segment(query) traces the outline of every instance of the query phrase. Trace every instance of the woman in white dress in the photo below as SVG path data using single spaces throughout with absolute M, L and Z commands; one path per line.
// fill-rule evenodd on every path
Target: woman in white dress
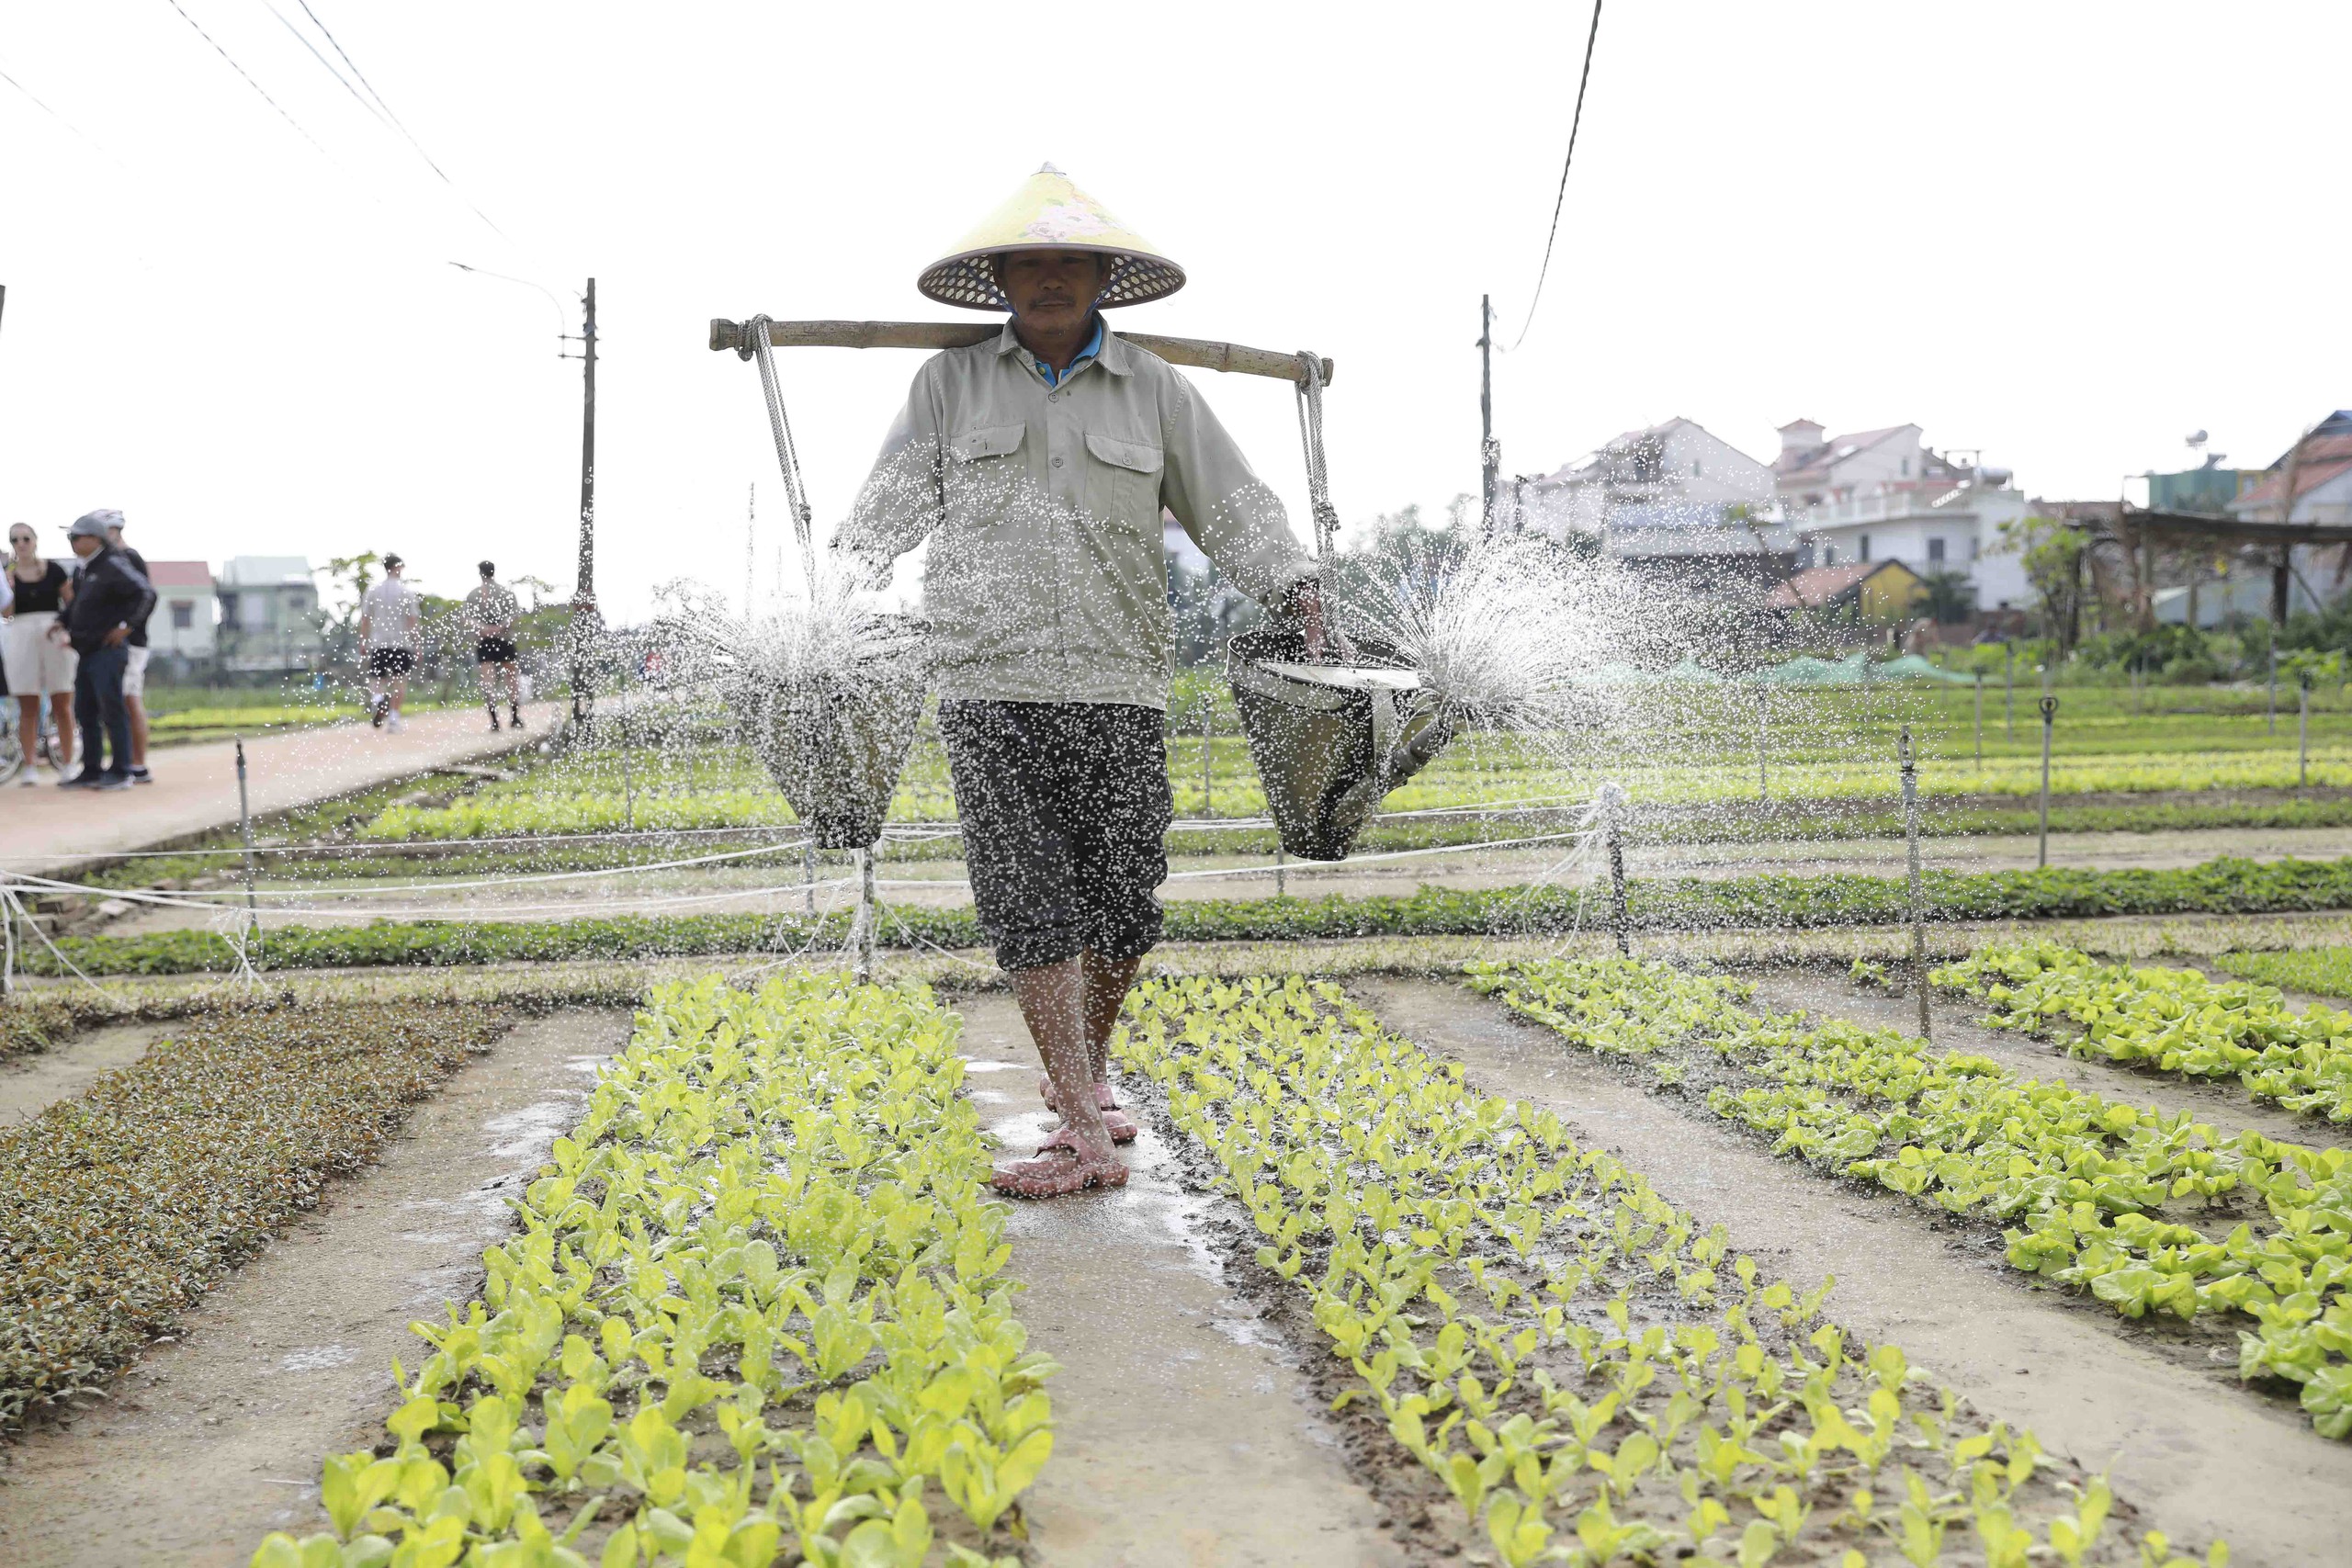
M 37 553 L 37 536 L 29 524 L 12 524 L 6 595 L 0 595 L 0 615 L 8 621 L 0 651 L 9 693 L 18 701 L 19 736 L 28 761 L 18 782 L 28 786 L 39 784 L 32 763 L 38 750 L 41 699 L 49 699 L 54 722 L 55 748 L 51 760 L 62 775 L 71 773 L 74 735 L 72 704 L 78 659 L 66 640 L 60 615 L 72 599 L 71 576 L 62 564 L 45 559 Z

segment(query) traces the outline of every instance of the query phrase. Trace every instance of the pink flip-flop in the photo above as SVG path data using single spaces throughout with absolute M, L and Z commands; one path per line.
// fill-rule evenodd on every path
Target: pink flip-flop
M 1094 1086 L 1097 1105 L 1102 1112 L 1105 1129 L 1114 1145 L 1122 1145 L 1133 1143 L 1139 1135 L 1139 1124 L 1120 1107 L 1114 1089 L 1108 1082 L 1097 1082 Z M 1039 1091 L 1047 1109 L 1057 1114 L 1063 1114 L 1050 1077 L 1040 1076 Z
M 1002 1194 L 1027 1199 L 1043 1199 L 1077 1194 L 1094 1187 L 1114 1188 L 1125 1186 L 1128 1175 L 1127 1168 L 1112 1158 L 1091 1156 L 1067 1129 L 1051 1135 L 1040 1146 L 1038 1158 L 999 1166 L 991 1172 L 991 1186 Z

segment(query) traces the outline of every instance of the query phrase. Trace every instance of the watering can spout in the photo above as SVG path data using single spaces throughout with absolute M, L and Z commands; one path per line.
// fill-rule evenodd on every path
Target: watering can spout
M 1357 637 L 1355 658 L 1346 665 L 1310 662 L 1301 635 L 1290 629 L 1271 628 L 1237 636 L 1228 649 L 1228 675 L 1241 723 L 1285 852 L 1305 860 L 1340 861 L 1385 795 L 1423 768 L 1452 738 L 1453 721 L 1416 671 L 1389 646 L 1374 638 Z

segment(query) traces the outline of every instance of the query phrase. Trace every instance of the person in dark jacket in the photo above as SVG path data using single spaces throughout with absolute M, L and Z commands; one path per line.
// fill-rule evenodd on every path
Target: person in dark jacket
M 122 691 L 130 632 L 152 614 L 156 595 L 147 578 L 107 541 L 107 524 L 119 520 L 118 513 L 102 511 L 86 513 L 67 527 L 69 544 L 82 562 L 74 578 L 74 597 L 64 615 L 68 637 L 77 655 L 74 715 L 81 739 L 82 771 L 61 783 L 61 787 L 116 790 L 131 788 L 130 726 Z M 101 766 L 102 740 L 108 750 Z
M 154 781 L 147 765 L 148 728 L 143 705 L 144 677 L 150 656 L 147 619 L 143 616 L 131 629 L 127 644 L 127 664 L 123 688 L 124 703 L 130 725 L 131 761 L 130 773 L 134 784 L 151 784 Z M 150 577 L 148 565 L 141 552 L 125 541 L 122 516 L 119 511 L 106 511 L 97 514 L 108 518 L 107 540 L 141 577 Z

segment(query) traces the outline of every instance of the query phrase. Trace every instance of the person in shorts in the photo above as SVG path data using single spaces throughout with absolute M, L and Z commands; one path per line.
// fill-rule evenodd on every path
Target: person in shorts
M 475 657 L 492 732 L 499 731 L 498 694 L 502 680 L 505 688 L 511 726 L 517 730 L 525 727 L 519 710 L 519 655 L 513 633 L 522 612 L 514 592 L 496 581 L 494 562 L 485 560 L 479 563 L 481 583 L 466 596 L 462 605 L 476 635 Z
M 933 300 L 1011 313 L 999 334 L 927 360 L 836 545 L 854 581 L 878 586 L 897 557 L 927 540 L 922 598 L 939 674 L 938 728 L 946 747 L 977 910 L 1046 1067 L 1046 1103 L 1065 1120 L 1031 1159 L 1000 1166 L 993 1185 L 1011 1195 L 1043 1199 L 1125 1182 L 1112 1145 L 1137 1135 L 1108 1079 L 1108 1043 L 1124 998 L 1163 926 L 1158 899 L 1171 807 L 1163 731 L 1170 637 L 1162 524 L 1165 508 L 1241 591 L 1291 616 L 1318 655 L 1325 637 L 1315 568 L 1292 535 L 1283 509 L 1191 383 L 1158 356 L 1108 332 L 1101 308 L 1158 299 L 1183 285 L 1184 273 L 1049 166 L 917 283 Z
M 74 739 L 73 709 L 77 656 L 68 642 L 61 618 L 72 597 L 72 575 L 62 564 L 40 557 L 35 531 L 29 524 L 17 523 L 8 527 L 10 551 L 6 596 L 0 596 L 0 616 L 7 617 L 4 643 L 0 643 L 0 670 L 19 710 L 19 739 L 26 761 L 18 783 L 27 788 L 40 784 L 34 764 L 39 751 L 44 698 L 48 702 L 56 735 L 51 760 L 60 778 L 71 776 Z
M 131 778 L 134 784 L 148 784 L 154 782 L 147 765 L 148 723 L 143 705 L 143 681 L 150 657 L 148 626 L 152 610 L 133 626 L 127 646 L 127 660 L 123 683 L 124 705 L 130 727 Z M 99 513 L 113 520 L 107 524 L 107 537 L 110 546 L 123 556 L 143 578 L 150 575 L 142 554 L 124 542 L 122 515 L 119 510 Z
M 402 580 L 403 560 L 398 554 L 387 554 L 382 560 L 385 576 L 363 595 L 360 623 L 365 672 L 369 687 L 368 704 L 372 725 L 397 735 L 405 728 L 401 713 L 409 679 L 415 668 L 415 648 L 420 618 L 419 599 Z

